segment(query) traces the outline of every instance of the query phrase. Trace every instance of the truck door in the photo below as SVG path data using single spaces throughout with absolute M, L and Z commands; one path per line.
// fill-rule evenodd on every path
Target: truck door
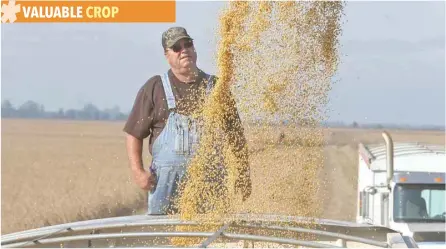
M 370 216 L 371 203 L 370 198 L 371 200 L 371 195 L 370 193 L 365 191 L 361 191 L 360 194 L 360 215 L 367 223 L 371 223 L 371 214 Z

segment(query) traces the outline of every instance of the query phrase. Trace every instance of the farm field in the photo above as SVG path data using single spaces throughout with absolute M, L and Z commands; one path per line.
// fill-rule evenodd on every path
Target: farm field
M 146 207 L 144 191 L 138 189 L 131 180 L 125 148 L 124 132 L 122 132 L 123 122 L 109 122 L 2 119 L 2 184 L 2 219 L 1 230 L 2 234 L 43 226 L 78 220 L 125 215 L 140 212 Z M 356 150 L 358 142 L 382 142 L 381 132 L 377 130 L 347 129 L 324 129 L 325 146 L 304 149 L 299 141 L 294 138 L 293 132 L 285 128 L 275 131 L 268 129 L 263 132 L 247 130 L 250 150 L 253 185 L 253 192 L 250 199 L 238 208 L 243 211 L 300 215 L 305 214 L 301 197 L 307 195 L 313 196 L 320 207 L 320 218 L 354 220 L 356 204 L 355 200 L 357 156 Z M 308 159 L 305 155 L 318 155 L 319 151 L 325 157 L 320 171 L 312 179 L 320 185 L 320 191 L 308 193 L 299 178 Z M 390 131 L 395 141 L 414 141 L 445 144 L 444 132 L 422 131 Z M 144 156 L 147 165 L 150 159 L 145 141 Z M 279 141 L 278 136 L 281 130 L 285 136 Z

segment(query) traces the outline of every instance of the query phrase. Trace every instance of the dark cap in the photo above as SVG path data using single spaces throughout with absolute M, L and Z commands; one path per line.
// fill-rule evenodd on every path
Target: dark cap
M 162 45 L 164 49 L 166 49 L 171 47 L 178 41 L 184 38 L 192 39 L 188 34 L 185 28 L 181 27 L 172 27 L 162 33 Z

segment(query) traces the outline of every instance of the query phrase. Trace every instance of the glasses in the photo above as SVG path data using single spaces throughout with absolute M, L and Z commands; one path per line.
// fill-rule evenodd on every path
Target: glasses
M 193 41 L 191 40 L 189 40 L 184 42 L 184 46 L 182 47 L 180 43 L 179 42 L 175 44 L 171 47 L 172 50 L 177 53 L 181 51 L 182 49 L 182 48 L 186 49 L 192 47 L 193 45 Z

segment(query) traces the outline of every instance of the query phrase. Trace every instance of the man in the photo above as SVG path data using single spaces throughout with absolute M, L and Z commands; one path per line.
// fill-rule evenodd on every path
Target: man
M 420 218 L 428 218 L 429 216 L 427 212 L 426 202 L 424 198 L 422 197 L 421 190 L 415 189 L 408 189 L 403 192 L 404 193 L 403 197 L 406 199 L 406 207 L 404 216 L 407 218 L 411 218 L 415 219 Z
M 162 33 L 162 44 L 167 62 L 171 67 L 168 71 L 152 77 L 142 86 L 137 95 L 132 109 L 125 126 L 127 150 L 134 182 L 142 189 L 149 192 L 148 209 L 148 214 L 165 214 L 178 212 L 172 205 L 177 196 L 179 183 L 184 179 L 187 163 L 194 154 L 194 149 L 199 141 L 199 134 L 191 114 L 198 113 L 206 97 L 211 92 L 216 77 L 206 74 L 196 66 L 197 56 L 193 40 L 183 27 L 173 27 Z M 234 143 L 234 147 L 243 166 L 239 173 L 239 178 L 235 187 L 241 192 L 244 200 L 250 196 L 251 186 L 247 156 L 246 144 L 241 123 L 233 100 L 233 109 L 228 111 L 226 133 L 233 134 L 231 139 Z M 142 158 L 143 139 L 149 137 L 149 151 L 152 156 L 152 162 L 149 170 L 144 169 Z

